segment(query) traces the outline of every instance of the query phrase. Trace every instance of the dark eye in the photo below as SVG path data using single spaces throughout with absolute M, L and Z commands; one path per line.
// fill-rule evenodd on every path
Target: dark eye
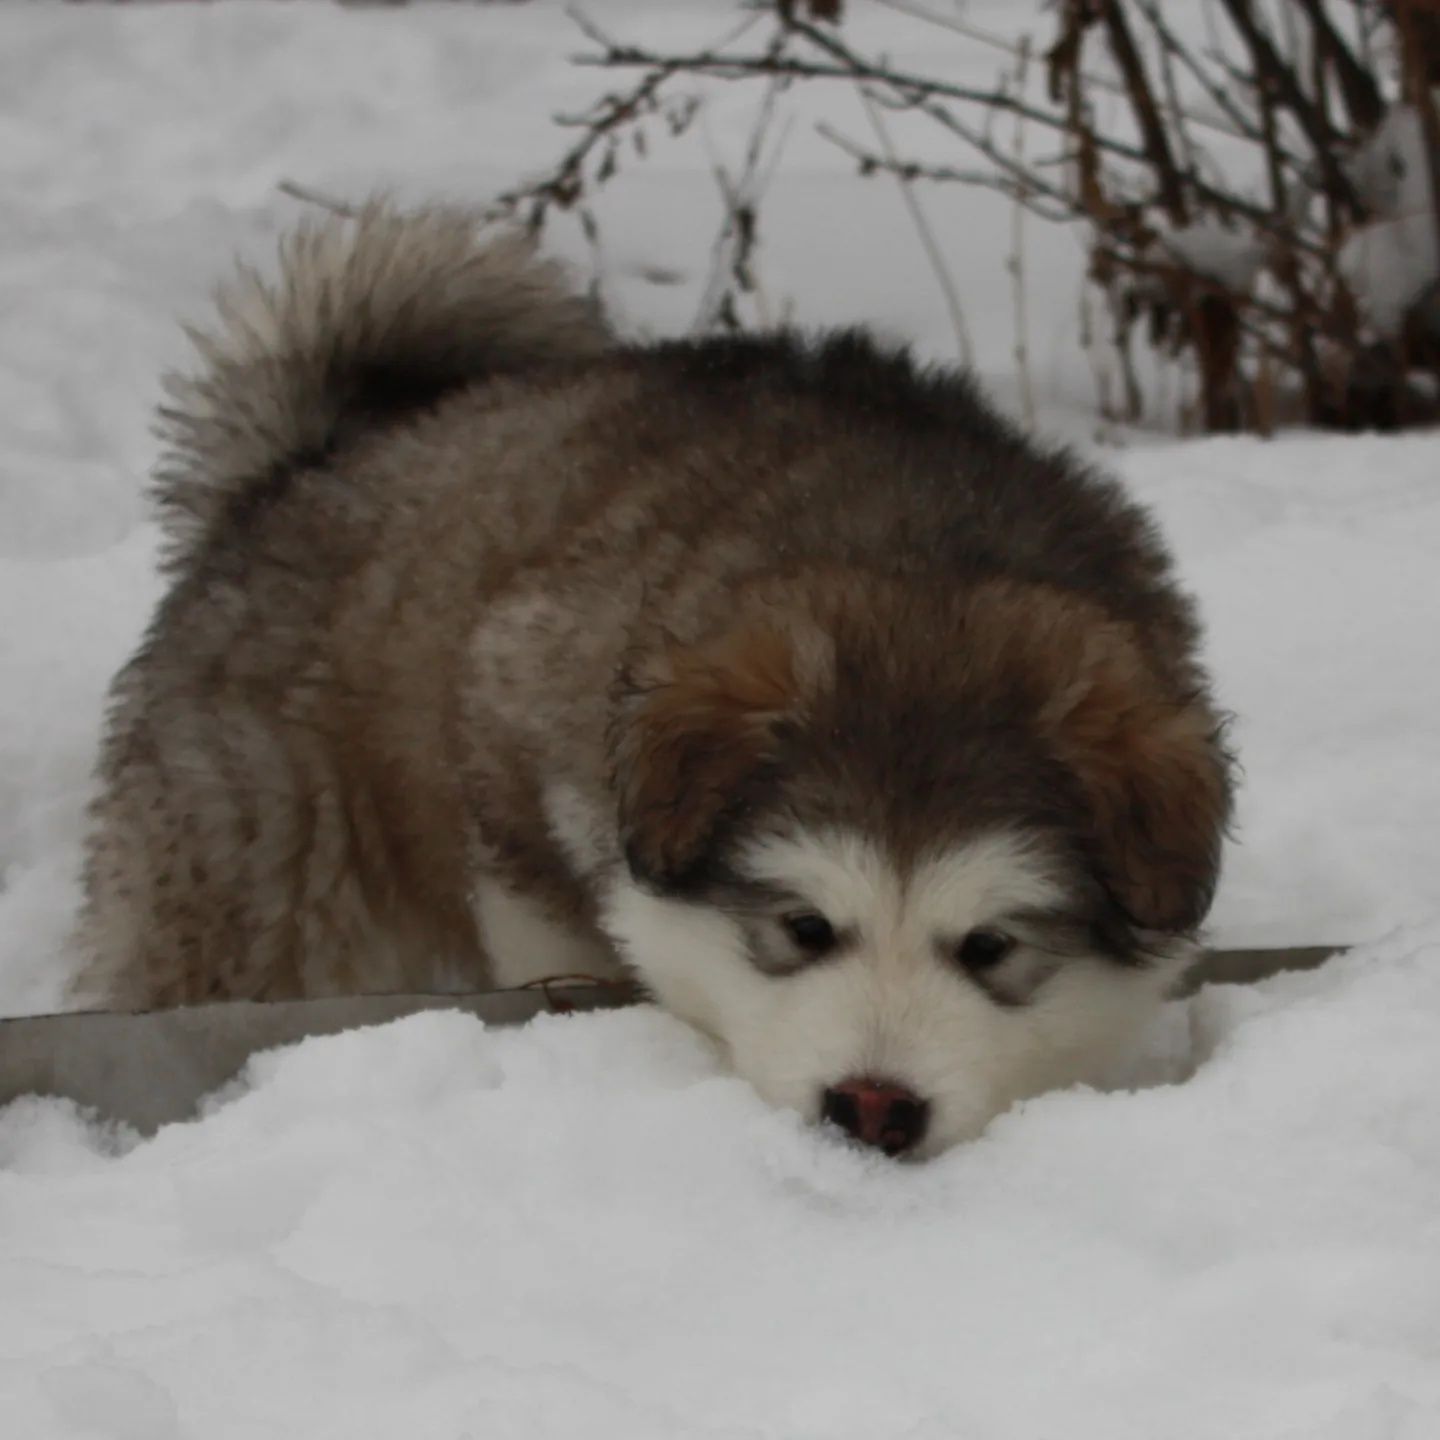
M 813 912 L 798 912 L 783 917 L 782 924 L 790 937 L 799 948 L 812 955 L 822 955 L 833 949 L 836 943 L 836 934 L 830 923 L 820 914 Z
M 968 970 L 979 971 L 991 969 L 1003 961 L 1014 950 L 1015 942 L 1010 936 L 998 931 L 978 929 L 968 933 L 960 943 L 956 953 L 961 964 Z

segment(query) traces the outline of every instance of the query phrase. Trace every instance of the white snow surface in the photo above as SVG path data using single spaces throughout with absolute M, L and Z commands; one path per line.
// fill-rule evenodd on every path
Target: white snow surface
M 1219 943 L 1365 942 L 1316 974 L 1208 993 L 1163 1015 L 1133 1091 L 1047 1095 L 1002 1118 L 980 1142 L 919 1168 L 874 1162 L 765 1107 L 685 1028 L 648 1009 L 492 1031 L 456 1015 L 432 1015 L 264 1056 L 200 1118 L 143 1142 L 47 1099 L 0 1111 L 0 1435 L 18 1440 L 319 1440 L 607 1437 L 959 1440 L 1429 1440 L 1440 1431 L 1440 1131 L 1433 1114 L 1440 1083 L 1440 469 L 1434 435 L 1183 440 L 1130 432 L 1122 448 L 1092 445 L 1090 375 L 1074 339 L 1081 251 L 1072 235 L 1031 225 L 1026 234 L 1029 342 L 1043 426 L 1089 449 L 1156 512 L 1209 624 L 1211 661 L 1246 775 L 1212 932 Z M 549 122 L 619 79 L 567 65 L 579 44 L 558 3 L 367 10 L 235 0 L 221 5 L 0 5 L 0 1015 L 46 1010 L 60 999 L 83 813 L 106 686 L 156 603 L 155 536 L 142 499 L 158 373 L 185 354 L 178 327 L 236 251 L 261 260 L 301 208 L 273 189 L 285 176 L 350 197 L 374 188 L 483 201 L 571 141 Z M 866 117 L 848 88 L 802 93 L 763 227 L 760 275 L 770 302 L 805 323 L 869 321 L 943 359 L 955 349 L 932 276 L 894 189 L 859 180 L 809 124 L 820 115 L 865 140 Z M 603 198 L 605 288 L 632 330 L 674 331 L 695 315 L 718 208 L 710 158 L 738 160 L 759 93 L 717 86 L 703 131 L 629 170 Z M 921 194 L 959 282 L 981 372 L 1004 404 L 1016 401 L 1006 204 L 975 191 Z M 608 0 L 590 12 L 617 33 L 676 49 L 711 38 L 730 17 L 710 0 Z M 858 2 L 850 23 L 902 60 L 988 81 L 994 54 Z M 971 0 L 970 17 L 992 31 L 1034 19 L 1035 4 Z M 593 259 L 572 226 L 550 241 L 583 270 Z M 645 281 L 655 265 L 684 270 L 678 286 Z
M 278 1440 L 501 1440 L 851 1440 L 1235 1440 L 1433 1440 L 1440 1417 L 1440 1131 L 1433 1122 L 1440 984 L 1440 930 L 1432 927 L 1301 977 L 1214 991 L 1191 1007 L 1193 1077 L 1129 1093 L 1048 1095 L 1005 1116 L 981 1140 L 922 1167 L 899 1166 L 847 1149 L 761 1102 L 676 1021 L 646 1009 L 492 1031 L 459 1014 L 430 1014 L 254 1060 L 243 1093 L 143 1144 L 88 1123 L 58 1102 L 19 1102 L 0 1118 L 0 1401 L 9 1434 L 29 1440 Z

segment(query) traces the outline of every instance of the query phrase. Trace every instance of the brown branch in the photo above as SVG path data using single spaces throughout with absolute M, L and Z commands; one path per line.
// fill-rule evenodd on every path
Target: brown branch
M 1304 236 L 1288 218 L 1277 219 L 1267 207 L 1223 190 L 1192 174 L 1187 178 L 1193 195 L 1208 204 L 1221 218 L 1244 220 L 1274 239 L 1292 244 L 1300 252 L 1318 257 L 1329 253 L 1323 245 Z M 918 102 L 910 106 L 964 140 L 993 163 L 1008 171 L 1013 163 L 980 133 L 960 120 L 944 107 L 926 102 Z M 1042 193 L 1064 202 L 1068 215 L 1094 220 L 1094 208 L 1081 198 L 1061 191 L 1043 181 L 1037 168 L 1032 165 L 1018 178 Z M 915 169 L 915 177 L 940 180 L 966 180 L 971 172 L 948 173 L 946 166 L 922 167 Z M 1083 152 L 1089 132 L 1079 129 L 1077 151 Z M 1138 200 L 1127 200 L 1127 204 L 1140 204 Z
M 659 66 L 647 73 L 629 90 L 603 97 L 583 116 L 564 118 L 561 123 L 585 127 L 579 140 L 563 154 L 549 173 L 499 194 L 488 212 L 493 216 L 508 215 L 528 203 L 527 225 L 537 229 L 551 205 L 567 210 L 583 191 L 585 163 L 613 133 L 654 105 L 662 87 L 676 72 L 675 67 Z
M 1361 213 L 1362 208 L 1350 180 L 1341 165 L 1337 153 L 1337 135 L 1303 91 L 1293 69 L 1281 56 L 1255 18 L 1250 0 L 1218 0 L 1250 50 L 1256 85 L 1273 87 L 1276 100 L 1292 114 L 1309 141 L 1324 177 L 1326 193 L 1355 214 Z
M 1183 182 L 1170 147 L 1168 135 L 1120 0 L 1100 0 L 1100 11 L 1112 54 L 1126 86 L 1135 120 L 1143 137 L 1146 157 L 1155 172 L 1159 185 L 1160 200 L 1173 224 L 1183 224 L 1187 217 Z
M 1024 237 L 1024 220 L 1026 209 L 1023 196 L 1017 195 L 1012 207 L 1011 226 L 1011 252 L 1006 266 L 1011 276 L 1014 338 L 1013 350 L 1021 396 L 1022 416 L 1027 426 L 1033 428 L 1036 420 L 1036 410 L 1029 354 L 1029 336 Z M 1019 171 L 1025 170 L 1025 120 L 1017 117 L 1014 124 L 1014 166 Z M 1016 88 L 1023 91 L 1029 71 L 1030 50 L 1028 36 L 1020 50 L 1015 74 Z
M 765 145 L 774 120 L 781 81 L 771 80 L 753 122 L 738 176 L 733 178 L 718 156 L 712 159 L 712 172 L 725 208 L 725 216 L 713 242 L 711 267 L 692 329 L 703 333 L 722 320 L 738 326 L 735 304 L 735 290 L 754 294 L 762 324 L 769 324 L 768 305 L 752 263 L 759 242 L 759 205 L 770 183 L 789 132 L 788 121 L 765 166 Z M 771 46 L 777 50 L 785 43 L 784 32 L 778 30 Z
M 1228 119 L 1232 128 L 1226 132 L 1251 141 L 1259 141 L 1260 133 L 1252 118 L 1246 115 L 1229 94 L 1205 69 L 1188 47 L 1182 43 L 1161 12 L 1160 0 L 1135 0 L 1137 7 L 1145 18 L 1164 51 L 1180 64 Z
M 1440 122 L 1427 70 L 1421 36 L 1420 18 L 1415 0 L 1398 0 L 1396 18 L 1400 31 L 1407 86 L 1420 123 L 1422 142 L 1426 157 L 1437 259 L 1440 259 Z
M 1006 165 L 1010 160 L 984 141 L 979 132 L 961 121 L 939 101 L 956 100 L 1030 120 L 1074 140 L 1073 117 L 1031 105 L 1002 90 L 983 90 L 885 68 L 865 60 L 833 37 L 797 19 L 786 28 L 821 47 L 832 59 L 826 62 L 766 54 L 721 55 L 713 51 L 681 55 L 661 54 L 618 42 L 592 31 L 602 48 L 601 53 L 576 55 L 574 63 L 602 68 L 646 67 L 726 78 L 742 78 L 779 75 L 796 78 L 864 80 L 886 88 L 904 107 L 924 114 L 975 147 L 996 163 Z M 1241 216 L 1266 230 L 1274 226 L 1268 211 L 1192 175 L 1185 177 L 1193 194 L 1225 216 Z M 1083 140 L 1099 155 L 1142 165 L 1150 164 L 1152 158 L 1144 148 L 1087 130 Z
M 611 43 L 601 54 L 583 54 L 572 57 L 576 65 L 603 68 L 662 68 L 669 73 L 685 72 L 722 78 L 739 78 L 763 75 L 810 79 L 862 80 L 891 87 L 901 95 L 962 101 L 1020 116 L 1063 134 L 1067 128 L 1065 117 L 1021 101 L 1003 91 L 979 89 L 885 68 L 871 63 L 840 47 L 848 59 L 844 62 L 826 63 L 783 57 L 771 59 L 762 54 L 734 55 L 695 54 L 683 55 L 660 55 L 635 46 Z M 1143 149 L 1112 137 L 1100 136 L 1096 140 L 1101 149 L 1115 157 L 1142 163 L 1148 158 Z
M 1016 207 L 1055 222 L 1087 222 L 1095 283 L 1107 289 L 1130 400 L 1139 402 L 1138 377 L 1129 364 L 1148 324 L 1152 342 L 1196 365 L 1206 420 L 1212 427 L 1270 423 L 1278 383 L 1322 424 L 1368 415 L 1354 379 L 1362 352 L 1354 309 L 1333 265 L 1342 216 L 1360 213 L 1360 203 L 1341 159 L 1343 141 L 1384 103 L 1364 24 L 1353 35 L 1321 0 L 1202 0 L 1214 50 L 1195 50 L 1170 26 L 1165 0 L 1063 0 L 1061 41 L 1051 52 L 1052 104 L 1002 76 L 990 87 L 889 67 L 885 57 L 852 50 L 849 33 L 816 23 L 813 0 L 753 0 L 746 13 L 773 21 L 770 45 L 661 54 L 586 27 L 599 52 L 576 57 L 581 65 L 642 68 L 642 81 L 577 118 L 587 133 L 550 179 L 559 195 L 540 186 L 535 204 L 564 203 L 566 182 L 604 181 L 611 165 L 615 130 L 651 112 L 669 115 L 654 91 L 674 75 L 766 80 L 771 101 L 792 80 L 846 80 L 857 86 L 880 140 L 868 147 L 822 124 L 818 133 L 852 157 L 863 173 L 895 176 L 909 205 L 913 181 L 979 184 L 1007 196 Z M 1223 226 L 1263 241 L 1274 285 L 1239 293 L 1165 245 L 1169 231 L 1192 223 Z M 983 158 L 982 167 L 911 163 L 890 142 L 881 115 L 887 110 L 929 120 Z M 1208 159 L 1191 123 L 1237 135 L 1260 153 L 1269 193 L 1235 193 L 1235 179 Z M 1430 49 L 1410 44 L 1408 85 L 1425 129 L 1440 243 L 1440 121 L 1419 70 Z M 755 143 L 739 182 L 719 171 L 730 219 L 750 236 L 759 148 Z M 1349 0 L 1360 20 L 1378 15 L 1390 34 L 1421 0 Z M 1101 90 L 1121 93 L 1127 102 L 1121 132 L 1098 133 L 1093 102 Z M 876 0 L 881 6 L 967 34 L 974 27 L 930 13 L 926 0 Z M 1114 70 L 1099 78 L 1080 68 L 1085 37 L 1103 33 Z M 1021 127 L 1029 121 L 1063 143 L 1020 149 Z M 747 242 L 726 253 L 734 285 L 745 290 Z M 1003 146 L 998 134 L 1006 114 L 1015 120 L 1015 146 Z M 977 31 L 970 36 L 1019 55 L 1021 49 Z M 1310 208 L 1310 194 L 1324 197 L 1325 217 Z M 1200 93 L 1203 121 L 1185 106 Z M 586 158 L 604 155 L 598 175 Z M 1428 18 L 1440 0 L 1423 0 Z
M 1273 247 L 1272 268 L 1291 298 L 1292 316 L 1288 327 L 1292 351 L 1291 360 L 1300 371 L 1309 402 L 1313 407 L 1322 397 L 1320 372 L 1314 348 L 1311 324 L 1311 310 L 1295 248 L 1282 240 Z M 1290 210 L 1283 164 L 1278 155 L 1278 136 L 1273 91 L 1263 84 L 1259 89 L 1259 98 L 1264 151 L 1271 188 L 1273 209 L 1278 222 L 1283 225 Z
M 660 92 L 682 67 L 659 64 L 650 68 L 629 90 L 605 95 L 580 114 L 556 116 L 557 124 L 584 131 L 577 142 L 563 154 L 547 174 L 524 182 L 498 195 L 485 214 L 486 219 L 507 218 L 528 203 L 527 226 L 538 229 L 551 205 L 568 210 L 583 193 L 586 165 L 602 146 L 609 146 L 596 177 L 600 184 L 613 173 L 616 155 L 615 140 L 619 132 L 648 114 L 661 111 Z M 608 36 L 578 8 L 569 7 L 567 13 L 579 30 L 593 42 L 604 47 L 612 44 Z M 706 53 L 714 54 L 743 37 L 756 25 L 759 15 L 750 14 L 720 37 Z M 671 127 L 676 133 L 686 125 L 693 114 L 693 106 Z
M 886 173 L 908 182 L 918 180 L 964 184 L 992 190 L 1025 204 L 1031 212 L 1049 221 L 1058 223 L 1083 218 L 1083 212 L 1062 190 L 1037 177 L 1023 182 L 1008 175 L 985 170 L 963 170 L 959 168 L 893 159 L 863 146 L 823 122 L 816 124 L 816 132 L 856 160 L 863 175 Z M 1054 200 L 1054 208 L 1048 208 L 1041 201 L 1046 198 Z
M 1296 0 L 1310 21 L 1319 54 L 1333 71 L 1338 82 L 1352 126 L 1363 132 L 1373 129 L 1379 122 L 1385 112 L 1385 102 L 1373 77 L 1364 67 L 1336 28 L 1325 8 L 1324 0 Z
M 1015 42 L 964 20 L 937 12 L 906 0 L 871 0 L 881 7 L 945 29 L 1019 60 L 1025 41 Z M 1243 116 L 1239 125 L 1229 113 L 1224 121 L 1188 107 L 1180 112 L 1190 124 L 1237 138 L 1254 138 L 1244 127 Z M 1124 85 L 1102 74 L 1084 72 L 1080 78 L 1086 86 L 1121 96 L 1127 95 Z
M 960 361 L 969 368 L 974 362 L 974 350 L 963 310 L 954 281 L 945 263 L 943 252 L 913 191 L 913 178 L 904 176 L 897 167 L 898 159 L 893 143 L 878 106 L 864 88 L 860 86 L 859 93 L 870 123 L 890 169 L 895 176 L 901 195 L 945 302 L 955 337 Z
M 1158 61 L 1169 124 L 1173 127 L 1177 148 L 1181 154 L 1184 172 L 1188 176 L 1198 175 L 1203 158 L 1190 133 L 1186 112 L 1182 104 L 1176 57 L 1162 44 L 1158 51 Z
M 1111 265 L 1138 275 L 1160 280 L 1168 280 L 1183 272 L 1207 288 L 1226 294 L 1238 307 L 1283 326 L 1293 323 L 1294 313 L 1291 308 L 1251 292 L 1240 294 L 1230 291 L 1217 280 L 1192 269 L 1178 258 L 1171 258 L 1167 250 L 1165 259 L 1157 259 L 1121 244 L 1102 239 L 1097 245 L 1095 255 Z

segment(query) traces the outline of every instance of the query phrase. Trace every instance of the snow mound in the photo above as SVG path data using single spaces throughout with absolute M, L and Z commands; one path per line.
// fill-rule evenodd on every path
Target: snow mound
M 1396 104 L 1350 159 L 1347 166 L 1356 190 L 1376 219 L 1356 229 L 1339 251 L 1337 266 L 1377 330 L 1386 336 L 1400 333 L 1412 304 L 1434 283 L 1438 272 L 1429 159 L 1420 115 L 1413 104 Z
M 1125 1093 L 1063 1092 L 1020 1106 L 978 1142 L 918 1168 L 873 1159 L 762 1105 L 685 1027 L 649 1009 L 537 1022 L 511 1032 L 446 1012 L 276 1051 L 253 1060 L 245 1086 L 202 1117 L 143 1142 L 91 1122 L 60 1101 L 24 1101 L 0 1115 L 0 1401 L 10 1434 L 36 1440 L 118 1437 L 576 1437 L 864 1437 L 1113 1440 L 1297 1440 L 1432 1436 L 1440 1422 L 1439 1134 L 1432 1107 L 1440 1076 L 1440 928 L 1395 939 L 1306 975 L 1202 994 L 1184 1014 L 1198 1067 L 1188 1082 Z

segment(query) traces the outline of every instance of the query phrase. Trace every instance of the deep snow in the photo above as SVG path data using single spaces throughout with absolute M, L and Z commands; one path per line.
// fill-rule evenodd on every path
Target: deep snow
M 678 1440 L 877 1440 L 1250 1440 L 1430 1440 L 1440 1419 L 1440 1139 L 1432 1111 L 1440 1005 L 1440 931 L 1431 929 L 1312 975 L 1212 993 L 1194 1008 L 1200 1069 L 1186 1084 L 1114 1095 L 1053 1094 L 1002 1118 L 984 1139 L 924 1167 L 899 1167 L 849 1151 L 763 1105 L 676 1022 L 645 1010 L 540 1022 L 518 1033 L 439 1013 L 262 1057 L 243 1096 L 137 1147 L 85 1125 L 58 1104 L 19 1104 L 0 1120 L 0 1397 L 9 1435 L 43 1437 L 487 1440 Z
M 24 1440 L 567 1436 L 1137 1440 L 1420 1440 L 1440 1433 L 1440 1132 L 1432 1113 L 1440 1077 L 1440 679 L 1440 493 L 1435 436 L 1185 441 L 1135 433 L 1098 455 L 1154 507 L 1209 620 L 1213 664 L 1247 774 L 1213 931 L 1219 942 L 1379 941 L 1318 973 L 1176 1005 L 1157 1028 L 1144 1089 L 1046 1096 L 1003 1118 L 981 1142 L 922 1169 L 876 1165 L 766 1110 L 681 1027 L 648 1011 L 543 1023 L 513 1033 L 435 1015 L 266 1057 L 207 1118 L 138 1144 L 45 1101 L 0 1112 L 0 1430 Z M 177 326 L 237 249 L 260 258 L 299 208 L 273 191 L 284 176 L 350 196 L 378 186 L 482 200 L 566 144 L 549 114 L 579 108 L 607 79 L 566 65 L 574 36 L 557 4 L 341 12 L 324 5 L 237 0 L 219 6 L 0 6 L 0 1014 L 47 1009 L 59 996 L 86 786 L 108 677 L 135 643 L 158 592 L 142 494 L 158 371 L 184 354 Z M 794 124 L 767 214 L 760 270 L 768 293 L 806 322 L 869 320 L 944 358 L 955 349 L 933 282 L 894 190 L 861 186 L 804 120 Z M 708 152 L 737 155 L 758 96 L 721 89 L 704 132 L 624 177 L 603 201 L 607 290 L 632 328 L 675 329 L 693 316 L 717 209 Z M 1006 402 L 1015 399 L 1005 205 L 961 190 L 923 197 L 960 280 L 981 370 Z M 1088 446 L 1089 372 L 1073 342 L 1079 252 L 1073 237 L 1032 226 L 1026 235 L 1031 347 L 1044 424 Z M 714 33 L 716 6 L 697 0 L 591 7 L 611 28 L 677 47 Z M 893 48 L 988 78 L 994 57 L 856 6 L 858 24 L 894 26 Z M 864 112 L 839 89 L 804 104 L 863 136 Z M 1031 6 L 975 0 L 973 16 L 997 29 Z M 681 265 L 683 285 L 646 284 L 647 264 Z M 584 268 L 587 247 L 562 227 L 553 243 Z

